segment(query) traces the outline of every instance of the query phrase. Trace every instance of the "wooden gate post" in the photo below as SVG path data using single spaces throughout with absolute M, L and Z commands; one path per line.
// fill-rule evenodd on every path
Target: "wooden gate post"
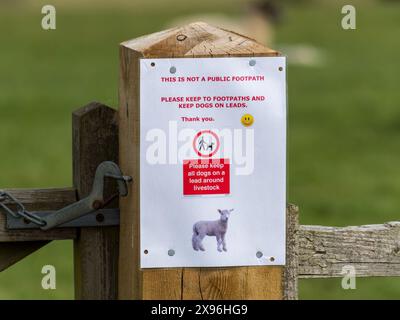
M 102 104 L 94 102 L 73 112 L 73 174 L 74 186 L 77 191 L 78 200 L 83 198 L 91 192 L 94 177 L 97 166 L 102 162 L 108 160 L 118 162 L 118 137 L 117 116 L 115 110 Z M 119 237 L 118 227 L 89 227 L 80 229 L 78 236 L 74 241 L 75 298 L 80 299 L 112 300 L 117 298 L 117 273 Z M 106 181 L 105 198 L 116 192 L 116 185 Z M 118 201 L 109 205 L 114 208 L 118 205 Z
M 296 298 L 296 263 L 291 258 L 296 256 L 295 247 L 296 243 L 295 239 L 297 208 L 289 205 L 288 226 L 288 243 L 292 246 L 288 253 L 289 260 L 286 268 L 279 266 L 236 267 L 226 268 L 196 268 L 140 269 L 139 258 L 139 162 L 140 140 L 139 95 L 139 58 L 176 58 L 260 56 L 280 56 L 278 52 L 267 48 L 253 40 L 243 36 L 202 23 L 194 23 L 184 27 L 171 29 L 122 43 L 120 47 L 120 102 L 119 106 L 120 132 L 120 165 L 124 174 L 134 177 L 130 190 L 130 195 L 126 198 L 122 198 L 120 203 L 121 213 L 119 272 L 119 298 L 124 299 L 273 299 Z

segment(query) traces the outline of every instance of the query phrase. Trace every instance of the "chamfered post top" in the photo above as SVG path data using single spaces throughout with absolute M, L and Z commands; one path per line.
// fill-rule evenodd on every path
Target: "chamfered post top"
M 123 42 L 121 46 L 136 52 L 141 56 L 145 58 L 162 58 L 185 57 L 244 56 L 281 56 L 279 52 L 269 48 L 246 36 L 230 31 L 215 27 L 203 22 L 195 22 L 182 27 L 177 27 Z

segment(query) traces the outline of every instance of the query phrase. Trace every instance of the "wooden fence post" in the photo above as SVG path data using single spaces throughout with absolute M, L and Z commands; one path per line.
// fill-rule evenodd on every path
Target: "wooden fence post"
M 109 160 L 118 163 L 118 129 L 116 111 L 104 105 L 97 103 L 92 103 L 73 113 L 73 170 L 74 184 L 79 199 L 88 195 L 92 188 L 93 180 L 96 168 L 102 161 Z M 119 232 L 118 227 L 92 227 L 90 228 L 81 228 L 78 237 L 74 242 L 75 288 L 76 299 L 117 299 L 117 291 L 118 250 Z M 115 192 L 115 188 L 106 183 L 106 195 Z M 118 207 L 118 200 L 110 206 Z
M 217 268 L 196 268 L 140 269 L 139 260 L 139 158 L 140 144 L 139 91 L 139 58 L 215 57 L 240 56 L 279 56 L 278 52 L 267 48 L 249 38 L 202 23 L 194 23 L 184 27 L 171 29 L 122 43 L 120 49 L 120 107 L 119 111 L 120 127 L 120 164 L 124 174 L 132 176 L 133 180 L 129 196 L 120 201 L 121 214 L 119 276 L 119 297 L 123 299 L 272 299 L 295 298 L 296 279 L 293 272 L 284 272 L 285 268 L 280 266 Z M 290 290 L 290 294 L 285 293 L 286 288 Z M 293 267 L 293 262 L 287 266 Z M 288 222 L 294 221 L 288 218 Z M 295 234 L 290 232 L 289 236 Z

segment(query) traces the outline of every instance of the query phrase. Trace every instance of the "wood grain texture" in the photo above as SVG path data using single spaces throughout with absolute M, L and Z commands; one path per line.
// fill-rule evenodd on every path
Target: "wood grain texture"
M 339 277 L 343 277 L 342 270 L 343 266 L 350 265 L 355 267 L 356 275 L 360 277 L 371 276 L 400 276 L 400 222 L 391 222 L 380 225 L 371 225 L 348 227 L 300 226 L 299 233 L 299 276 L 302 278 L 316 278 Z
M 231 300 L 266 299 L 281 300 L 283 295 L 282 280 L 282 267 L 274 266 L 272 267 L 242 267 L 220 268 L 186 268 L 182 269 L 181 295 L 181 299 L 188 300 Z
M 118 133 L 116 111 L 102 104 L 94 102 L 80 109 L 73 113 L 73 163 L 74 185 L 77 190 L 79 200 L 88 195 L 91 191 L 96 168 L 102 162 L 108 160 L 118 163 Z M 80 228 L 79 237 L 74 241 L 75 293 L 77 299 L 117 299 L 117 281 L 119 238 L 119 227 Z M 106 181 L 105 188 L 105 198 L 116 191 L 115 182 Z M 110 207 L 118 207 L 118 200 L 110 205 Z
M 72 188 L 61 188 L 59 189 L 32 189 L 28 190 L 24 189 L 9 189 L 5 191 L 10 193 L 17 199 L 23 203 L 27 210 L 34 211 L 58 210 L 76 201 L 76 191 Z M 73 228 L 61 228 L 47 231 L 37 230 L 6 230 L 6 216 L 0 211 L 0 242 L 38 241 L 45 240 L 43 241 L 55 240 L 72 239 L 76 237 L 77 231 Z
M 152 58 L 185 57 L 189 58 L 204 57 L 257 56 L 278 56 L 278 52 L 265 47 L 253 40 L 235 33 L 210 26 L 204 23 L 194 23 L 187 26 L 171 29 L 122 43 L 120 47 L 120 95 L 119 112 L 120 136 L 120 164 L 124 173 L 133 177 L 133 182 L 129 197 L 122 199 L 120 203 L 121 213 L 119 279 L 119 299 L 190 299 L 195 297 L 202 299 L 282 299 L 284 295 L 283 274 L 283 267 L 277 267 L 227 268 L 223 269 L 186 269 L 178 268 L 150 270 L 140 270 L 139 265 L 139 184 L 140 121 L 139 112 L 139 58 Z
M 42 247 L 49 243 L 49 241 L 30 241 L 28 242 L 18 242 L 0 243 L 0 272 L 5 270 L 11 266 Z

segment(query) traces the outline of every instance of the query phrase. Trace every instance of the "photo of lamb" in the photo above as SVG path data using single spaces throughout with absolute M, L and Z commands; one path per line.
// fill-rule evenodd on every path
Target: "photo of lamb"
M 220 216 L 219 220 L 209 221 L 199 221 L 194 224 L 193 227 L 192 246 L 195 251 L 201 250 L 202 251 L 206 251 L 201 241 L 207 236 L 215 236 L 217 241 L 217 250 L 220 252 L 225 251 L 226 253 L 227 249 L 225 237 L 228 227 L 228 223 L 229 217 L 231 213 L 234 209 L 226 210 L 222 210 L 218 209 Z

